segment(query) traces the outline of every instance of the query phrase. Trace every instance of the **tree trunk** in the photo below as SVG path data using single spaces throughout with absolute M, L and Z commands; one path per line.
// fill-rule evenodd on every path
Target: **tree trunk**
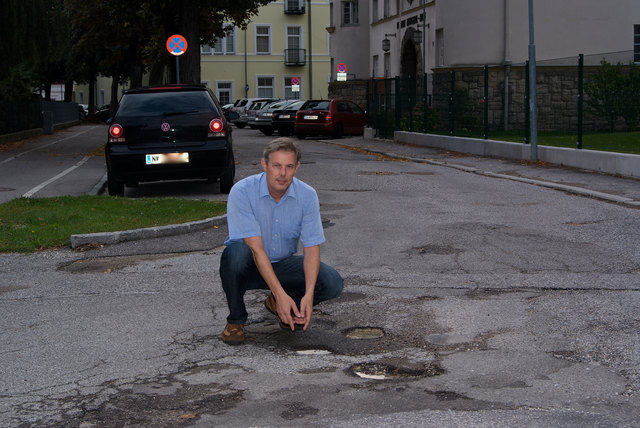
M 88 103 L 89 117 L 94 119 L 95 115 L 95 111 L 96 109 L 95 102 L 96 104 L 95 95 L 96 82 L 95 75 L 92 75 L 92 76 L 89 82 L 89 96 Z
M 73 97 L 73 93 L 74 81 L 72 80 L 65 81 L 64 101 L 67 102 L 72 102 Z
M 180 83 L 189 84 L 201 84 L 199 27 L 199 13 L 198 2 L 185 1 L 181 2 L 180 25 L 180 34 L 184 36 L 187 41 L 187 51 L 179 57 Z
M 114 73 L 114 76 L 112 80 L 111 89 L 111 97 L 110 106 L 109 117 L 113 117 L 118 106 L 118 98 L 119 80 L 117 77 L 117 73 Z

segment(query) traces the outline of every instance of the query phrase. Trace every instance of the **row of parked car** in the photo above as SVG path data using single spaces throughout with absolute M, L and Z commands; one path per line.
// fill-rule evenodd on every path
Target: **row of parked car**
M 125 187 L 135 187 L 141 182 L 188 179 L 206 179 L 213 182 L 219 182 L 220 193 L 230 193 L 235 177 L 235 165 L 231 122 L 240 128 L 247 126 L 258 129 L 268 136 L 276 132 L 283 136 L 294 134 L 299 138 L 304 138 L 308 135 L 329 135 L 338 138 L 345 134 L 362 134 L 365 121 L 365 112 L 353 102 L 346 100 L 302 100 L 242 99 L 231 106 L 221 107 L 216 97 L 210 89 L 200 85 L 163 85 L 125 91 L 114 116 L 106 119 L 109 126 L 105 154 L 107 169 L 107 188 L 110 195 L 125 195 Z M 104 108 L 104 112 L 108 115 L 109 108 Z
M 288 136 L 293 134 L 302 139 L 309 135 L 329 135 L 336 139 L 346 135 L 362 135 L 366 121 L 366 112 L 352 101 L 339 99 L 329 100 L 277 100 L 266 98 L 241 98 L 234 103 L 223 106 L 227 119 L 234 123 L 238 128 L 250 127 L 259 130 L 266 135 L 271 135 L 275 132 L 282 136 Z

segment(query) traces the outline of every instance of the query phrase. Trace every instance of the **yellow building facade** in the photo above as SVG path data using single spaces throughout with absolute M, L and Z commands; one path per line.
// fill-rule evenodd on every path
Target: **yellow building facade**
M 201 55 L 201 81 L 214 91 L 222 104 L 232 103 L 239 98 L 263 97 L 289 99 L 327 98 L 331 64 L 328 33 L 326 29 L 330 21 L 330 0 L 285 0 L 272 2 L 260 8 L 258 14 L 252 18 L 246 29 L 232 28 L 225 37 L 218 39 L 213 46 L 204 45 L 199 47 Z M 96 82 L 96 107 L 110 103 L 111 79 L 99 76 Z M 75 102 L 83 104 L 88 103 L 88 85 L 77 85 L 74 97 Z M 125 90 L 124 85 L 119 93 Z
M 201 78 L 216 94 L 222 104 L 230 103 L 239 98 L 265 97 L 291 99 L 327 98 L 331 63 L 327 30 L 330 20 L 330 1 L 285 0 L 273 2 L 261 8 L 245 30 L 235 28 L 213 46 L 201 46 Z M 298 82 L 297 88 L 293 83 Z

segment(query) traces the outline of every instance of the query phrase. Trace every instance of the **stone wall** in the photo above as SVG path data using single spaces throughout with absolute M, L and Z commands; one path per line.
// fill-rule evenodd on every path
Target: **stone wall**
M 536 71 L 537 87 L 538 129 L 542 131 L 577 131 L 578 121 L 578 67 L 538 67 Z M 509 80 L 509 129 L 524 129 L 526 110 L 525 100 L 526 88 L 526 68 L 522 66 L 515 66 L 510 69 Z M 491 129 L 504 129 L 505 87 L 505 67 L 489 67 L 488 84 L 489 125 Z M 484 71 L 481 67 L 480 68 L 455 69 L 455 85 L 457 89 L 462 88 L 467 90 L 474 109 L 474 114 L 482 115 L 484 91 Z M 433 76 L 433 107 L 442 112 L 448 112 L 449 95 L 451 86 L 451 69 L 437 71 Z M 607 129 L 608 125 L 607 118 L 597 118 L 587 112 L 585 101 L 584 108 L 585 114 L 583 122 L 584 131 Z M 584 78 L 586 83 L 597 67 L 585 67 Z
M 332 82 L 329 83 L 328 94 L 329 99 L 345 99 L 353 101 L 363 109 L 367 109 L 367 86 L 369 82 L 368 80 L 348 80 L 350 81 Z

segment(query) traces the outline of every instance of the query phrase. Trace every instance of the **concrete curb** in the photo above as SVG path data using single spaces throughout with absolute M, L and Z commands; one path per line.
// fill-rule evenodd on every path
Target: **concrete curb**
M 538 146 L 538 160 L 558 165 L 584 169 L 611 174 L 617 174 L 628 177 L 635 178 L 640 178 L 640 155 L 581 149 L 582 150 L 568 148 L 545 146 Z M 493 157 L 520 160 L 526 160 L 531 158 L 531 146 L 525 144 L 499 141 L 416 133 L 400 131 L 395 131 L 394 140 L 404 143 L 413 144 L 419 146 L 436 148 L 486 157 Z
M 215 217 L 202 220 L 178 224 L 121 231 L 71 235 L 70 240 L 71 248 L 75 249 L 81 246 L 88 245 L 113 244 L 128 241 L 143 239 L 171 236 L 193 232 L 226 224 L 226 214 L 221 216 Z
M 409 161 L 419 163 L 423 163 L 451 168 L 466 172 L 494 178 L 498 178 L 530 184 L 562 191 L 569 193 L 593 198 L 636 208 L 640 208 L 640 201 L 628 198 L 578 187 L 543 181 L 485 171 L 477 168 L 420 158 L 416 158 L 389 153 L 374 149 L 363 147 L 363 149 L 369 152 L 386 156 L 396 159 Z

